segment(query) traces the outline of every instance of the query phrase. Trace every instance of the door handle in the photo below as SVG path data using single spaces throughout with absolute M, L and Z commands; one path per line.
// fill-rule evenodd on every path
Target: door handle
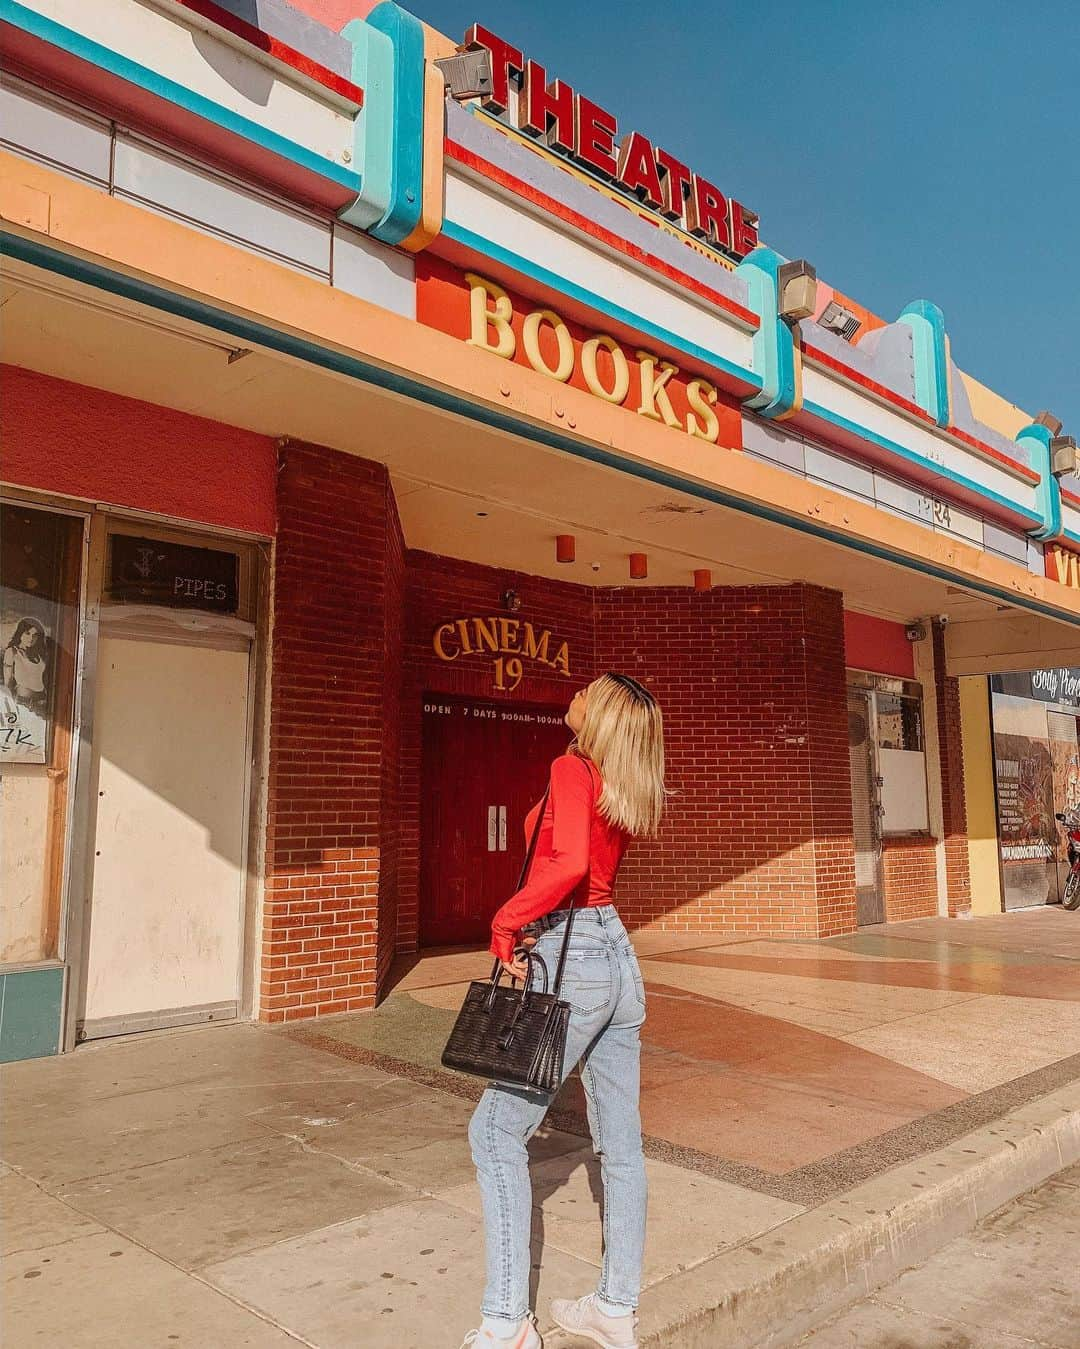
M 492 852 L 497 850 L 498 827 L 497 822 L 497 808 L 494 804 L 487 807 L 487 851 Z
M 498 809 L 498 850 L 504 853 L 507 849 L 507 806 L 500 806 Z

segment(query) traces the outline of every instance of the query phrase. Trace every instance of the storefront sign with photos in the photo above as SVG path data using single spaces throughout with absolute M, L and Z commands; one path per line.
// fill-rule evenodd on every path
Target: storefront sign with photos
M 504 615 L 462 618 L 441 624 L 434 633 L 432 643 L 435 654 L 440 660 L 448 663 L 472 656 L 487 656 L 491 658 L 494 689 L 512 692 L 521 682 L 529 662 L 564 675 L 570 675 L 568 642 L 556 638 L 548 628 L 536 629 L 531 622 Z
M 530 136 L 645 209 L 661 223 L 667 221 L 729 258 L 742 259 L 758 245 L 758 216 L 636 130 L 619 137 L 618 121 L 612 114 L 559 79 L 549 81 L 545 68 L 479 24 L 472 24 L 461 44 L 468 49 L 487 49 L 491 60 L 491 92 L 481 96 L 484 111 Z
M 107 592 L 111 600 L 205 610 L 223 614 L 235 614 L 239 607 L 239 559 L 236 552 L 188 545 L 170 541 L 115 533 L 110 540 Z

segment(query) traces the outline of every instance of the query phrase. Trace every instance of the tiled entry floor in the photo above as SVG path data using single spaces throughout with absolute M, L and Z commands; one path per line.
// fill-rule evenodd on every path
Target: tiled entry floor
M 640 933 L 634 936 L 648 992 L 648 1018 L 643 1031 L 642 1115 L 650 1154 L 794 1203 L 812 1204 L 905 1159 L 945 1143 L 1080 1074 L 1080 915 L 1048 907 L 972 920 L 933 919 L 867 928 L 850 937 L 800 942 L 693 934 Z M 491 958 L 478 952 L 444 952 L 413 957 L 399 965 L 394 990 L 375 1014 L 326 1019 L 295 1033 L 308 1043 L 473 1098 L 480 1085 L 439 1070 L 441 1049 L 469 979 L 486 977 Z M 580 1086 L 572 1078 L 552 1115 L 562 1128 L 585 1131 Z
M 441 1045 L 469 976 L 486 973 L 486 956 L 460 953 L 426 958 L 409 969 L 377 1013 L 329 1020 L 293 1031 L 241 1025 L 136 1037 L 0 1068 L 3 1116 L 0 1179 L 4 1265 L 3 1342 L 80 1349 L 269 1349 L 300 1344 L 325 1349 L 405 1349 L 426 1344 L 455 1347 L 475 1320 L 482 1279 L 482 1246 L 475 1185 L 465 1130 L 478 1084 L 438 1069 Z M 723 1252 L 755 1251 L 757 1242 L 858 1181 L 955 1138 L 1080 1074 L 1080 915 L 1044 910 L 997 920 L 906 925 L 821 944 L 647 936 L 638 939 L 650 995 L 644 1100 L 651 1199 L 643 1316 L 664 1303 L 663 1290 Z M 534 1303 L 543 1314 L 551 1294 L 576 1296 L 594 1286 L 599 1262 L 598 1177 L 572 1086 L 533 1144 L 538 1263 Z

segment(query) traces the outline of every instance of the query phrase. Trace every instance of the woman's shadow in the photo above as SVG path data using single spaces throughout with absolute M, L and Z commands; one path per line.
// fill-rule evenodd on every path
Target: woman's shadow
M 591 1151 L 583 1153 L 582 1149 L 591 1148 L 592 1142 L 587 1123 L 584 1092 L 576 1069 L 554 1099 L 550 1114 L 531 1141 L 529 1147 L 533 1178 L 533 1213 L 530 1264 L 530 1306 L 537 1307 L 538 1287 L 546 1233 L 544 1203 L 569 1183 L 574 1172 L 584 1164 L 591 1197 L 596 1206 L 594 1218 L 598 1231 L 602 1231 L 603 1211 L 603 1190 L 599 1158 Z M 580 1143 L 580 1148 L 571 1149 L 565 1146 L 567 1133 L 575 1134 Z M 543 1170 L 536 1171 L 537 1163 L 543 1163 Z M 569 1289 L 566 1295 L 575 1296 Z

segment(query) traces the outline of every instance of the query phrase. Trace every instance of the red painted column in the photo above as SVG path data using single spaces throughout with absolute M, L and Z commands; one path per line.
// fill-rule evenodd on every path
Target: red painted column
M 279 525 L 275 563 L 268 818 L 260 1012 L 263 1020 L 277 1021 L 372 1006 L 393 951 L 397 871 L 396 819 L 403 543 L 386 468 L 320 447 L 289 442 L 281 451 L 277 488 Z

